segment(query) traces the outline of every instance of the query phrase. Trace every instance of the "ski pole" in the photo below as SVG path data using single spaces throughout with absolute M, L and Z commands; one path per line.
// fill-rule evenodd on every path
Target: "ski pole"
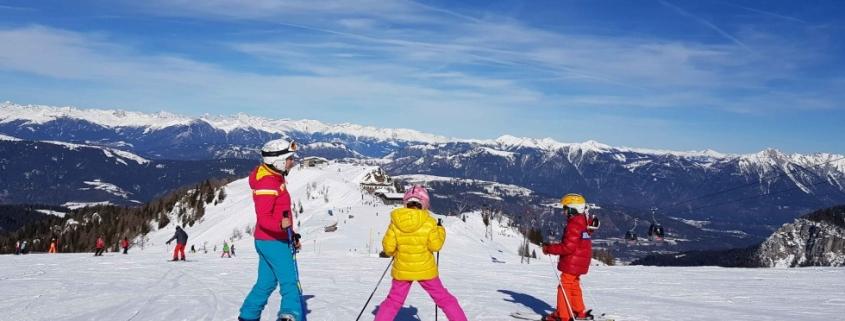
M 563 285 L 563 281 L 559 275 L 557 274 L 557 270 L 553 260 L 552 261 L 551 256 L 549 253 L 550 260 L 552 264 L 553 270 L 553 274 L 558 278 L 559 282 L 560 290 L 564 297 L 567 307 L 568 312 L 570 316 L 570 320 L 575 320 L 575 317 L 571 307 L 571 303 L 570 303 L 564 287 Z
M 303 294 L 298 267 L 298 263 L 296 259 L 297 255 L 297 251 L 295 243 L 299 240 L 295 239 L 292 227 L 292 219 L 291 221 L 291 225 L 286 228 L 288 243 L 291 252 L 294 270 L 296 278 L 298 288 L 300 292 L 300 303 L 302 311 L 302 321 L 306 321 L 307 310 L 305 302 L 303 298 Z M 288 211 L 283 211 L 283 218 L 290 218 L 290 212 Z
M 439 309 L 436 303 L 435 304 L 435 321 L 439 320 L 438 319 L 439 313 Z M 438 251 L 436 257 L 436 265 L 439 269 L 439 261 L 440 251 Z M 442 219 L 440 218 L 438 218 L 437 226 L 442 226 Z
M 365 304 L 362 308 L 359 314 L 355 320 L 358 321 L 362 315 L 372 298 L 386 274 L 392 265 L 393 261 L 394 262 L 395 257 L 396 256 L 392 257 L 389 263 L 378 282 L 376 286 L 370 295 Z

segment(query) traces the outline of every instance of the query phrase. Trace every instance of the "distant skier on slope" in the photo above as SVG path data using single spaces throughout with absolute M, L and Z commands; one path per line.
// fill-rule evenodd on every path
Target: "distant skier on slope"
M 561 273 L 557 294 L 557 308 L 555 312 L 545 317 L 545 321 L 571 320 L 574 314 L 576 320 L 583 319 L 589 320 L 594 318 L 584 306 L 580 281 L 580 276 L 588 273 L 592 257 L 592 246 L 591 235 L 599 222 L 594 219 L 588 219 L 586 212 L 587 206 L 585 198 L 579 194 L 567 194 L 562 199 L 563 211 L 567 216 L 567 223 L 561 243 L 553 244 L 544 244 L 542 249 L 544 254 L 559 255 L 558 269 Z
M 103 253 L 105 248 L 105 242 L 102 235 L 99 235 L 95 243 L 95 256 L 102 256 Z
M 231 258 L 230 252 L 230 248 L 229 244 L 225 241 L 224 240 L 222 255 L 221 253 L 221 258 L 225 256 L 229 258 Z
M 388 295 L 378 308 L 375 321 L 393 321 L 403 305 L 413 282 L 417 280 L 423 288 L 434 300 L 437 306 L 441 308 L 450 321 L 466 321 L 467 318 L 458 301 L 443 285 L 438 276 L 438 269 L 433 252 L 440 251 L 445 241 L 446 231 L 429 215 L 429 195 L 423 186 L 415 185 L 404 194 L 403 201 L 405 207 L 395 209 L 391 213 L 391 222 L 383 238 L 382 244 L 386 255 L 396 257 L 391 274 L 393 278 L 391 289 Z
M 296 249 L 300 249 L 299 234 L 294 233 L 290 239 L 285 231 L 295 225 L 291 208 L 291 198 L 286 186 L 286 176 L 295 163 L 294 159 L 297 146 L 295 142 L 282 139 L 268 141 L 261 149 L 262 163 L 249 175 L 249 185 L 251 186 L 257 223 L 254 230 L 255 244 L 259 259 L 257 280 L 241 306 L 238 321 L 258 321 L 269 297 L 278 285 L 282 296 L 277 316 L 279 321 L 295 321 L 304 320 L 304 313 L 293 254 L 290 247 L 291 241 Z
M 172 261 L 176 261 L 180 260 L 179 255 L 181 255 L 181 260 L 184 261 L 186 260 L 185 252 L 185 248 L 187 244 L 188 235 L 180 226 L 176 226 L 176 230 L 172 238 L 167 241 L 166 244 L 169 245 L 173 240 L 177 240 L 177 244 L 174 249 Z
M 127 237 L 123 237 L 125 238 L 121 241 L 121 246 L 123 249 L 123 254 L 128 254 L 129 242 L 128 238 Z

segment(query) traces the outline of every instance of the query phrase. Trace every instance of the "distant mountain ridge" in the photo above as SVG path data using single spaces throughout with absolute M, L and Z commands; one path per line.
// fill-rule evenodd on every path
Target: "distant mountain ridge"
M 182 186 L 213 178 L 238 177 L 246 175 L 255 165 L 255 161 L 240 159 L 218 159 L 194 161 L 149 160 L 128 152 L 110 148 L 61 142 L 22 140 L 3 135 L 0 138 L 0 204 L 48 204 L 75 207 L 74 204 L 97 203 L 108 203 L 122 205 L 130 205 L 144 203 Z
M 762 240 L 784 223 L 793 220 L 796 214 L 845 202 L 845 156 L 825 153 L 809 154 L 787 154 L 771 149 L 748 155 L 730 155 L 713 151 L 681 152 L 608 146 L 594 141 L 579 143 L 561 143 L 551 139 L 521 138 L 505 135 L 493 140 L 468 140 L 452 139 L 405 129 L 385 129 L 347 124 L 332 125 L 314 121 L 273 120 L 240 114 L 232 117 L 188 117 L 165 113 L 150 114 L 111 110 L 87 110 L 68 107 L 24 106 L 7 102 L 0 105 L 0 133 L 21 139 L 59 141 L 100 146 L 130 152 L 150 160 L 258 159 L 257 151 L 265 141 L 283 136 L 293 138 L 303 146 L 301 154 L 337 159 L 345 158 L 370 161 L 380 164 L 390 175 L 409 175 L 418 174 L 496 182 L 533 190 L 532 200 L 546 198 L 550 201 L 568 192 L 579 191 L 596 203 L 642 210 L 655 206 L 666 216 L 706 222 L 710 230 L 739 231 L 750 234 L 753 240 Z M 739 186 L 728 193 L 722 191 Z

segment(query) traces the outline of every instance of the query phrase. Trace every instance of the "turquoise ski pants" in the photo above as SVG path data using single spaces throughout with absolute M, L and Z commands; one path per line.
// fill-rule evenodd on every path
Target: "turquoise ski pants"
M 280 288 L 281 302 L 279 311 L 277 315 L 289 314 L 302 321 L 302 313 L 301 294 L 297 284 L 292 254 L 288 244 L 280 241 L 260 240 L 255 240 L 255 246 L 259 257 L 258 276 L 255 284 L 245 299 L 240 310 L 240 318 L 246 320 L 259 320 L 263 309 L 267 303 L 269 297 L 278 285 Z

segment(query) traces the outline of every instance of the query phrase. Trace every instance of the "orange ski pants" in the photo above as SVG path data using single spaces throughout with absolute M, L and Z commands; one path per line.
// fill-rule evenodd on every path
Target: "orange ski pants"
M 557 295 L 557 315 L 562 320 L 570 320 L 570 307 L 575 316 L 578 317 L 582 316 L 585 312 L 585 307 L 583 301 L 582 292 L 580 284 L 580 276 L 566 273 L 561 273 L 561 284 L 564 286 L 562 290 L 559 284 Z M 566 291 L 566 297 L 562 291 Z

